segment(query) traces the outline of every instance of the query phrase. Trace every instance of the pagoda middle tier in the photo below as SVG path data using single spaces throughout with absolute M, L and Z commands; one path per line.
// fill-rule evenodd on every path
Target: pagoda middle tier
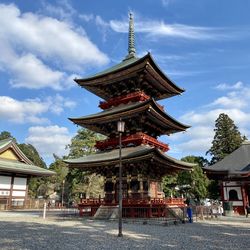
M 158 141 L 157 137 L 164 134 L 168 135 L 176 132 L 185 131 L 189 126 L 182 124 L 164 112 L 163 107 L 158 104 L 155 100 L 150 98 L 148 100 L 140 102 L 136 102 L 129 104 L 121 104 L 103 111 L 95 114 L 77 118 L 69 118 L 76 124 L 82 126 L 96 132 L 107 136 L 108 138 L 104 141 L 97 142 L 96 147 L 101 150 L 116 148 L 119 145 L 117 127 L 117 122 L 121 117 L 125 124 L 125 132 L 122 141 L 124 147 L 131 146 L 137 146 L 142 144 L 146 144 L 157 147 L 163 151 L 168 151 L 168 145 Z

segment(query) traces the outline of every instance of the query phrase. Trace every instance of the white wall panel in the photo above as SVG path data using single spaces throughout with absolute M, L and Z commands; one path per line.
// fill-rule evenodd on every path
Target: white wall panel
M 10 195 L 10 191 L 2 190 L 0 190 L 0 196 L 9 196 Z
M 11 176 L 0 176 L 0 189 L 10 189 L 11 187 Z
M 12 196 L 24 197 L 26 193 L 26 191 L 13 191 L 12 194 Z
M 27 178 L 16 177 L 15 176 L 14 181 L 13 189 L 23 190 L 27 190 L 26 189 Z

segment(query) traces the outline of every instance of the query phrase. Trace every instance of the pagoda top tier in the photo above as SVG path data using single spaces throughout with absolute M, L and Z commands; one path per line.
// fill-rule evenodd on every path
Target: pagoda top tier
M 86 78 L 80 79 L 74 79 L 80 86 L 84 88 L 105 100 L 109 100 L 109 99 L 132 93 L 138 91 L 143 91 L 147 95 L 155 99 L 155 100 L 159 100 L 181 94 L 184 90 L 178 86 L 165 75 L 157 65 L 153 59 L 150 53 L 141 58 L 137 58 L 134 56 L 127 58 L 128 56 L 120 63 L 108 69 L 96 74 Z
M 88 77 L 81 79 L 74 79 L 79 85 L 105 100 L 113 99 L 121 96 L 128 95 L 134 92 L 142 91 L 147 95 L 157 100 L 162 99 L 181 94 L 185 90 L 179 87 L 164 74 L 154 61 L 150 53 L 141 58 L 137 58 L 136 53 L 133 15 L 130 12 L 128 43 L 128 53 L 123 61 L 103 71 Z

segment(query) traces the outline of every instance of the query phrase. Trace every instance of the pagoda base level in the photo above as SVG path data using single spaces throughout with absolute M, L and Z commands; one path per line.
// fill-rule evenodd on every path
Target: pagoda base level
M 143 199 L 139 200 L 123 199 L 123 206 L 122 217 L 125 218 L 171 218 L 181 220 L 183 219 L 183 208 L 186 206 L 182 198 L 175 198 L 171 199 L 153 199 L 149 200 Z M 106 202 L 102 199 L 82 199 L 81 203 L 78 206 L 80 216 L 91 216 L 97 219 L 116 219 L 118 210 L 118 203 L 112 203 Z

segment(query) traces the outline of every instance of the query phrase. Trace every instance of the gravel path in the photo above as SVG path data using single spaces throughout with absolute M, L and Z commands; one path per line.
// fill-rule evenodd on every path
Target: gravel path
M 123 231 L 124 237 L 120 238 L 117 237 L 117 222 L 112 222 L 94 221 L 86 219 L 75 219 L 75 220 L 56 218 L 49 218 L 45 220 L 39 217 L 17 216 L 12 217 L 4 216 L 0 212 L 0 250 L 22 250 L 27 249 L 31 250 L 50 249 L 70 250 L 79 249 L 155 249 L 237 249 L 249 249 L 250 243 L 250 220 L 241 220 L 225 221 L 225 220 L 201 222 L 189 224 L 171 225 L 173 226 L 131 224 L 123 223 Z

